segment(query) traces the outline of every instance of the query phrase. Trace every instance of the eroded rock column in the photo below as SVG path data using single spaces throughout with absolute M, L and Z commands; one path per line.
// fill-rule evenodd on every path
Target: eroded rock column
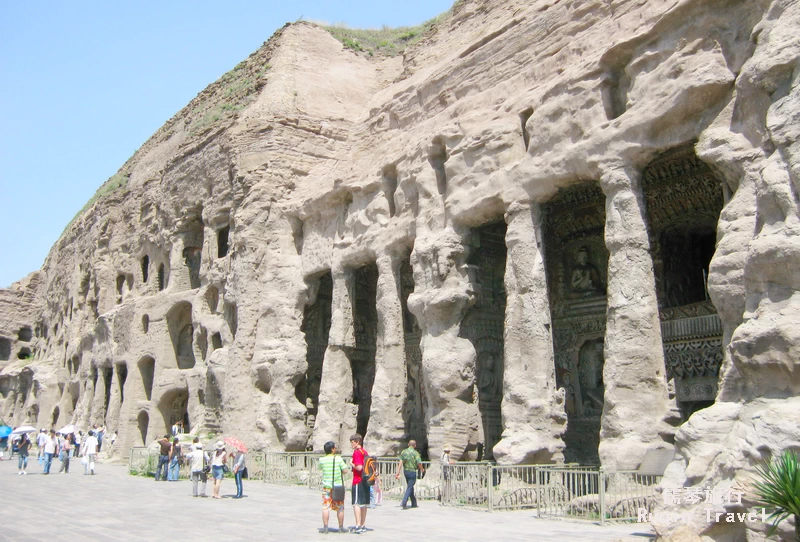
M 607 298 L 607 318 L 603 377 L 605 388 L 599 451 L 602 464 L 609 469 L 636 469 L 648 449 L 660 441 L 659 430 L 667 409 L 668 400 L 660 326 L 652 260 L 649 251 L 649 242 L 644 215 L 644 206 L 639 188 L 639 174 L 631 168 L 609 167 L 601 175 L 601 186 L 606 196 L 605 244 L 609 252 Z
M 505 277 L 505 287 L 507 293 L 504 342 L 505 364 L 502 412 L 504 429 L 502 439 L 494 448 L 494 458 L 501 463 L 517 464 L 526 463 L 550 463 L 553 455 L 565 448 L 561 436 L 567 428 L 563 391 L 556 390 L 549 302 L 544 262 L 541 250 L 540 214 L 538 206 L 526 203 L 512 205 L 507 213 L 506 245 L 508 252 Z
M 350 430 L 354 428 L 356 411 L 353 404 L 353 381 L 351 364 L 345 350 L 355 348 L 353 325 L 353 313 L 350 292 L 353 286 L 353 273 L 340 268 L 332 271 L 333 284 L 331 322 L 328 346 L 324 358 L 320 386 L 318 413 L 311 442 L 315 451 L 321 451 L 325 443 L 330 440 L 336 442 L 341 449 L 345 449 Z M 345 422 L 352 419 L 352 425 Z
M 460 236 L 450 227 L 434 236 L 417 239 L 410 259 L 414 269 L 415 292 L 408 297 L 408 309 L 416 316 L 422 331 L 420 346 L 422 353 L 421 371 L 426 400 L 426 420 L 428 427 L 429 456 L 439 457 L 445 442 L 451 446 L 452 456 L 455 460 L 476 447 L 480 421 L 478 406 L 474 400 L 475 351 L 469 340 L 459 337 L 460 322 L 470 304 L 474 299 L 470 292 L 469 281 L 464 268 L 465 252 Z
M 375 376 L 371 394 L 372 398 L 367 438 L 370 453 L 377 455 L 393 455 L 403 448 L 402 438 L 405 430 L 402 414 L 405 396 L 406 372 L 402 306 L 400 300 L 399 277 L 399 261 L 395 262 L 390 255 L 384 254 L 377 257 L 378 276 L 376 302 L 378 316 Z
M 97 376 L 94 380 L 92 405 L 91 409 L 90 422 L 93 424 L 101 422 L 104 422 L 106 414 L 105 400 L 106 390 L 106 381 L 104 377 L 104 372 L 105 368 L 101 366 L 95 366 L 94 369 L 96 372 Z

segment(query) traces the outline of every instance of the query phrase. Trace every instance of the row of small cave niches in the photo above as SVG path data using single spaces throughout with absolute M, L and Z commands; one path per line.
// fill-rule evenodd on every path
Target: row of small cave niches
M 10 359 L 12 352 L 12 342 L 10 338 L 0 337 L 0 361 L 6 361 Z M 33 334 L 31 328 L 27 326 L 24 326 L 18 330 L 17 339 L 19 342 L 28 343 L 32 340 Z M 17 359 L 27 359 L 32 356 L 32 352 L 29 346 L 21 346 L 17 353 Z
M 196 347 L 202 359 L 206 361 L 211 353 L 223 347 L 222 333 L 218 331 L 211 331 L 199 325 L 199 331 L 195 334 L 196 324 L 192 318 L 192 304 L 187 301 L 179 301 L 166 314 L 167 329 L 175 355 L 176 366 L 180 369 L 192 369 L 196 363 Z M 221 312 L 222 318 L 235 338 L 238 325 L 238 316 L 236 304 L 224 302 Z M 205 301 L 207 311 L 211 314 L 218 314 L 219 292 L 215 286 L 209 286 L 203 297 Z M 144 334 L 150 334 L 150 315 L 144 314 L 141 319 L 141 329 Z
M 99 401 L 103 404 L 102 416 L 105 420 L 110 415 L 114 418 L 118 418 L 128 397 L 138 401 L 143 398 L 148 401 L 153 401 L 153 392 L 156 373 L 156 360 L 152 356 L 146 355 L 133 365 L 124 362 L 98 367 L 92 367 L 83 391 L 93 396 L 92 403 Z M 141 445 L 147 445 L 147 432 L 150 419 L 150 411 L 161 414 L 166 430 L 177 421 L 183 422 L 184 429 L 188 431 L 191 427 L 187 408 L 190 391 L 184 386 L 170 389 L 160 394 L 152 409 L 142 409 L 137 416 L 137 424 L 141 433 Z M 69 421 L 83 392 L 77 380 L 66 385 L 59 383 L 60 397 L 70 399 L 70 402 L 62 401 L 51 410 L 50 426 L 60 426 Z M 197 391 L 199 404 L 216 410 L 219 406 L 219 388 L 215 375 L 208 373 L 205 385 Z M 32 383 L 23 380 L 20 387 L 22 395 L 26 398 Z M 138 373 L 139 379 L 128 379 L 130 370 Z M 115 388 L 118 392 L 118 402 L 112 402 L 112 395 Z M 81 365 L 76 356 L 74 360 L 76 366 Z M 0 386 L 0 392 L 9 388 Z M 38 418 L 38 411 L 31 417 Z
M 184 241 L 183 256 L 186 276 L 181 280 L 189 290 L 201 287 L 200 273 L 202 258 L 204 237 L 202 223 L 197 227 L 192 228 L 182 236 Z M 155 270 L 155 287 L 159 292 L 165 290 L 169 286 L 171 270 L 165 262 L 152 262 L 149 254 L 144 254 L 140 260 L 140 279 L 146 290 L 151 290 L 151 276 Z M 117 304 L 121 303 L 126 293 L 133 290 L 135 281 L 133 273 L 119 273 L 116 280 Z M 226 226 L 216 231 L 217 257 L 222 259 L 228 255 L 230 247 L 230 227 Z

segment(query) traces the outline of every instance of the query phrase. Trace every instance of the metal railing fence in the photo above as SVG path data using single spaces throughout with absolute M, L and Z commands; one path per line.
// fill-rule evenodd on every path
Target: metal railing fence
M 487 491 L 488 506 L 490 510 L 512 510 L 532 508 L 537 501 L 537 467 L 533 465 L 509 466 L 492 465 L 486 477 L 488 486 Z
M 401 500 L 406 490 L 407 483 L 401 469 L 400 478 L 396 477 L 398 470 L 399 460 L 391 458 L 382 458 L 377 460 L 379 476 L 379 485 L 383 499 Z M 422 463 L 425 473 L 422 479 L 417 479 L 415 483 L 415 497 L 419 500 L 436 500 L 440 498 L 441 486 L 441 471 L 435 467 L 439 466 L 434 463 L 434 468 L 431 468 L 431 462 L 427 461 Z
M 442 482 L 441 500 L 443 505 L 476 508 L 488 508 L 489 502 L 489 489 L 491 485 L 488 481 L 492 476 L 490 463 L 480 462 L 459 462 L 452 465 L 437 465 Z
M 640 508 L 653 512 L 656 501 L 655 488 L 661 480 L 661 476 L 641 475 L 633 471 L 608 472 L 601 467 L 573 465 L 497 465 L 486 462 L 459 462 L 452 465 L 424 462 L 426 475 L 415 483 L 415 493 L 418 500 L 440 500 L 442 505 L 472 508 L 491 511 L 530 509 L 539 517 L 556 517 L 604 522 L 636 520 Z M 247 462 L 249 479 L 282 485 L 300 485 L 319 491 L 322 487 L 322 474 L 319 468 L 319 460 L 323 455 L 307 452 L 270 453 L 263 454 L 248 453 Z M 398 458 L 378 458 L 379 487 L 384 499 L 398 500 L 403 497 L 406 487 L 405 476 L 397 478 Z M 158 462 L 158 451 L 143 448 L 131 448 L 128 468 L 131 474 L 154 475 Z M 181 478 L 189 478 L 189 465 L 181 466 Z M 348 471 L 343 479 L 347 488 L 351 485 L 352 473 Z M 350 466 L 350 456 L 342 456 L 346 464 Z
M 264 475 L 263 480 L 269 483 L 283 485 L 311 485 L 312 470 L 318 470 L 314 465 L 320 456 L 310 452 L 291 452 L 289 453 L 268 453 L 264 454 Z

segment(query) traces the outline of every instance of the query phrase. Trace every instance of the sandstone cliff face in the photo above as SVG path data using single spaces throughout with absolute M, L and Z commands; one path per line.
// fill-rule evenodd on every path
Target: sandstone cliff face
M 22 424 L 100 423 L 119 430 L 118 451 L 148 442 L 177 420 L 194 431 L 237 434 L 257 449 L 303 450 L 365 430 L 370 453 L 393 454 L 407 437 L 419 439 L 434 458 L 447 442 L 461 458 L 489 457 L 506 463 L 549 462 L 562 453 L 572 460 L 599 461 L 608 468 L 636 468 L 647 450 L 675 444 L 678 454 L 663 487 L 729 487 L 743 482 L 755 463 L 788 447 L 798 447 L 800 239 L 798 235 L 800 3 L 788 0 L 552 1 L 465 1 L 402 59 L 370 59 L 345 49 L 325 31 L 308 23 L 289 24 L 235 70 L 207 89 L 148 141 L 119 172 L 127 185 L 79 216 L 53 248 L 36 280 L 20 287 L 33 309 L 5 308 L 0 333 L 16 349 L 15 328 L 22 324 L 35 328 L 33 365 L 3 367 L 4 417 Z M 761 537 L 762 526 L 705 524 L 702 513 L 690 529 L 722 540 L 742 534 Z M 36 395 L 13 383 L 25 372 L 41 389 Z M 669 537 L 676 525 L 657 525 Z

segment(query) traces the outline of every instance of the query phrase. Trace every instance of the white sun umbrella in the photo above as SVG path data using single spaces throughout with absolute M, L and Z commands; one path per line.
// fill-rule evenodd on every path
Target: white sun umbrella
M 13 434 L 19 434 L 26 433 L 35 432 L 38 430 L 34 427 L 30 426 L 20 426 L 15 429 L 12 433 Z
M 58 431 L 60 434 L 65 435 L 76 432 L 76 427 L 72 424 L 68 424 L 62 428 Z

